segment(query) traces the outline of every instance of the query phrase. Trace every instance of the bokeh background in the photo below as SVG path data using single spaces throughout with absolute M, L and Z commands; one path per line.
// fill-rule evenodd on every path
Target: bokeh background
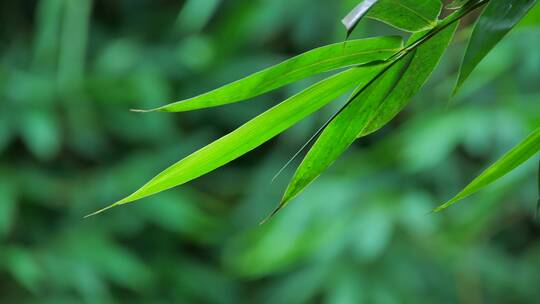
M 320 45 L 342 41 L 345 34 L 339 20 L 358 1 L 268 0 L 67 0 L 16 1 L 0 0 L 0 303 L 344 303 L 536 303 L 540 297 L 540 220 L 535 219 L 538 159 L 532 160 L 494 185 L 440 214 L 426 214 L 429 210 L 453 195 L 477 174 L 540 125 L 540 13 L 538 6 L 482 63 L 458 96 L 449 98 L 472 19 L 467 20 L 429 83 L 402 114 L 384 129 L 358 142 L 300 197 L 267 225 L 257 225 L 276 205 L 298 160 L 272 184 L 271 178 L 317 128 L 344 102 L 343 98 L 248 155 L 194 182 L 86 220 L 81 217 L 130 193 L 162 169 L 222 135 L 314 81 L 306 80 L 244 103 L 186 113 L 132 113 L 129 108 L 149 108 L 198 94 Z M 385 25 L 364 20 L 353 37 L 398 33 Z

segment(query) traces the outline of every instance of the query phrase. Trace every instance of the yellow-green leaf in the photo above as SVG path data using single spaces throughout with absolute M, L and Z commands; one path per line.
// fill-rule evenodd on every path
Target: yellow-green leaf
M 389 64 L 385 64 L 373 64 L 352 68 L 346 71 L 325 79 L 277 105 L 249 121 L 237 129 L 179 161 L 162 172 L 132 194 L 95 214 L 114 206 L 131 202 L 188 182 L 226 164 L 257 147 L 287 129 L 315 111 L 324 106 L 336 98 L 357 86 L 367 84 Z
M 298 168 L 289 184 L 281 201 L 278 207 L 273 213 L 274 214 L 286 205 L 289 201 L 295 197 L 335 161 L 354 141 L 357 135 L 367 126 L 376 114 L 387 96 L 399 80 L 410 61 L 412 53 L 395 62 L 376 79 L 365 86 L 359 87 L 353 95 L 350 101 L 343 109 L 329 124 L 323 131 Z
M 349 105 L 333 120 L 323 132 L 297 170 L 287 189 L 282 201 L 274 214 L 296 196 L 330 165 L 355 139 L 348 135 L 356 130 L 358 137 L 366 135 L 379 129 L 397 114 L 419 90 L 437 65 L 453 37 L 458 23 L 449 26 L 436 34 L 419 47 L 399 64 L 386 71 L 384 77 L 376 81 Z M 427 33 L 417 33 L 412 36 L 407 44 L 411 45 Z M 407 64 L 404 60 L 410 60 Z M 358 91 L 364 89 L 359 87 Z
M 436 213 L 469 196 L 480 190 L 511 171 L 536 154 L 540 149 L 540 128 L 538 128 L 523 141 L 516 146 L 501 158 L 494 164 L 487 169 L 476 178 L 452 199 L 435 209 Z
M 390 93 L 376 117 L 372 120 L 369 126 L 363 130 L 359 137 L 367 135 L 381 128 L 399 113 L 418 92 L 427 80 L 438 64 L 448 46 L 452 40 L 458 24 L 454 23 L 439 32 L 417 48 L 411 63 L 395 87 Z M 425 35 L 425 33 L 416 33 L 411 36 L 408 43 L 410 45 Z
M 402 37 L 394 36 L 372 38 L 348 41 L 344 43 L 338 43 L 317 48 L 292 58 L 281 63 L 209 92 L 194 97 L 169 104 L 149 111 L 180 112 L 212 107 L 228 104 L 245 100 L 265 93 L 294 82 L 317 74 L 355 65 L 359 65 L 378 60 L 385 60 L 401 49 L 402 45 Z
M 421 31 L 429 29 L 433 27 L 437 24 L 437 19 L 442 8 L 442 3 L 438 0 L 380 0 L 366 13 L 366 17 L 381 21 L 399 29 L 406 31 L 413 32 Z

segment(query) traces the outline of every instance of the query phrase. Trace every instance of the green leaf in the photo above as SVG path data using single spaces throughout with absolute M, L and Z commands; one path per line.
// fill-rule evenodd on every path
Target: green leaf
M 440 206 L 434 210 L 436 212 L 440 211 L 465 198 L 471 195 L 505 175 L 533 156 L 540 150 L 540 128 L 538 128 L 523 141 L 506 154 L 494 164 L 487 169 L 476 178 L 452 199 Z
M 447 9 L 458 9 L 464 6 L 469 2 L 476 1 L 474 0 L 454 0 L 454 1 L 447 5 L 446 6 Z
M 538 192 L 537 206 L 536 207 L 535 218 L 537 218 L 539 209 L 540 209 L 540 162 L 539 160 L 539 164 L 537 176 Z
M 382 127 L 398 114 L 408 103 L 413 96 L 417 94 L 429 77 L 440 61 L 445 51 L 452 40 L 457 27 L 457 22 L 442 30 L 421 45 L 416 48 L 416 52 L 408 68 L 400 79 L 393 91 L 389 94 L 384 103 L 384 107 L 382 107 L 377 115 L 358 137 L 364 136 L 376 131 Z M 408 45 L 412 45 L 427 33 L 414 33 L 409 40 Z
M 359 4 L 341 20 L 343 24 L 346 28 L 347 32 L 347 37 L 352 33 L 362 18 L 379 0 L 364 0 Z
M 385 60 L 401 49 L 403 40 L 397 36 L 388 36 L 349 41 L 345 43 L 338 43 L 314 49 L 242 79 L 195 97 L 166 105 L 149 111 L 180 112 L 218 106 L 245 100 L 262 94 L 294 82 L 317 74 L 354 65 L 359 65 L 378 60 Z
M 323 131 L 298 168 L 289 184 L 281 201 L 277 209 L 273 212 L 271 216 L 276 213 L 313 181 L 325 170 L 353 143 L 357 136 L 370 122 L 389 93 L 397 83 L 412 58 L 411 53 L 395 62 L 384 71 L 381 76 L 374 80 L 366 86 L 360 87 L 353 95 L 350 101 L 343 109 L 329 124 Z
M 367 12 L 366 17 L 374 19 L 386 23 L 392 26 L 405 31 L 412 32 L 423 31 L 434 27 L 437 23 L 437 19 L 443 6 L 439 0 L 425 0 L 421 1 L 417 0 L 380 0 Z
M 114 206 L 131 202 L 185 183 L 203 175 L 241 156 L 279 134 L 341 95 L 355 87 L 365 85 L 385 68 L 388 64 L 372 64 L 354 68 L 325 79 L 275 106 L 251 120 L 232 132 L 190 155 L 163 171 L 134 193 L 106 208 L 92 214 L 96 214 Z
M 464 56 L 454 94 L 456 93 L 477 65 L 504 36 L 521 20 L 537 1 L 535 0 L 491 0 L 479 18 L 474 28 Z
M 349 105 L 325 130 L 321 135 L 298 169 L 289 186 L 280 205 L 273 214 L 277 212 L 306 187 L 336 159 L 354 140 L 347 136 L 349 131 L 360 130 L 357 137 L 364 136 L 377 130 L 397 115 L 408 102 L 419 90 L 437 65 L 453 37 L 457 27 L 457 23 L 447 27 L 416 48 L 415 52 L 410 57 L 410 61 L 404 69 L 400 66 L 395 66 L 384 74 L 385 80 L 381 79 L 376 81 L 372 86 L 377 86 L 377 94 L 371 94 L 368 90 L 376 90 L 372 88 L 367 90 L 359 96 L 357 101 Z M 426 33 L 416 33 L 409 39 L 408 46 L 425 37 Z
M 524 27 L 536 27 L 540 26 L 540 6 L 535 5 L 527 14 L 518 24 L 517 27 L 521 28 Z

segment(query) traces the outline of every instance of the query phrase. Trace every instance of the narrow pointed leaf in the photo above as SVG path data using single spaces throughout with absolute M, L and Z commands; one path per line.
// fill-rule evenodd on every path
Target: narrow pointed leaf
M 458 25 L 457 23 L 450 24 L 425 42 L 416 48 L 415 54 L 407 70 L 406 70 L 396 86 L 388 96 L 385 102 L 385 106 L 381 108 L 378 114 L 364 130 L 362 134 L 358 134 L 358 138 L 368 135 L 376 131 L 382 127 L 397 115 L 419 91 L 437 66 L 453 38 Z M 278 172 L 274 177 L 274 179 L 323 131 L 326 124 L 317 131 L 295 154 Z M 427 35 L 429 31 L 413 33 L 407 43 L 408 47 L 423 38 Z
M 362 18 L 379 0 L 364 0 L 359 4 L 348 14 L 342 19 L 342 22 L 345 27 L 347 31 L 347 37 L 352 33 L 358 24 L 358 23 Z
M 251 120 L 232 132 L 188 156 L 160 173 L 137 191 L 107 208 L 131 202 L 185 183 L 216 169 L 252 150 L 295 124 L 299 121 L 327 104 L 336 98 L 359 85 L 364 85 L 374 78 L 387 64 L 356 67 L 328 78 L 312 86 L 275 106 Z
M 476 178 L 452 199 L 435 209 L 436 212 L 440 211 L 465 198 L 473 194 L 505 175 L 517 167 L 540 151 L 540 128 L 538 128 L 523 141 L 506 154 L 494 164 L 487 169 Z
M 437 24 L 437 20 L 442 8 L 442 4 L 440 0 L 425 0 L 421 1 L 417 0 L 380 0 L 366 13 L 366 17 L 381 21 L 399 29 L 410 32 L 424 31 L 433 27 Z
M 172 103 L 149 111 L 180 112 L 218 106 L 241 101 L 257 96 L 278 88 L 302 79 L 325 72 L 354 65 L 359 65 L 379 60 L 385 60 L 398 51 L 402 46 L 402 38 L 395 36 L 388 36 L 348 41 L 346 44 L 338 43 L 318 48 L 292 58 L 281 63 L 214 90 L 192 98 Z
M 399 113 L 418 92 L 427 80 L 440 61 L 448 46 L 452 40 L 457 27 L 457 22 L 442 30 L 424 43 L 416 48 L 416 51 L 408 68 L 400 79 L 398 83 L 389 95 L 377 115 L 358 137 L 364 136 L 376 131 L 385 125 Z M 410 45 L 422 37 L 426 33 L 416 33 L 411 36 L 408 43 Z
M 286 205 L 289 201 L 295 197 L 335 161 L 354 141 L 357 135 L 366 127 L 388 94 L 396 84 L 410 60 L 411 56 L 407 55 L 387 69 L 381 76 L 365 87 L 358 89 L 353 96 L 353 98 L 325 129 L 309 151 L 297 170 L 287 188 L 280 204 L 273 214 L 274 214 Z
M 454 23 L 443 29 L 425 42 L 417 47 L 415 52 L 409 55 L 408 62 L 394 67 L 385 73 L 386 80 L 381 79 L 375 82 L 371 90 L 376 90 L 377 94 L 372 94 L 369 89 L 359 95 L 353 109 L 353 104 L 349 105 L 323 132 L 296 172 L 279 206 L 273 214 L 283 207 L 306 187 L 336 159 L 354 140 L 346 136 L 355 129 L 350 125 L 356 125 L 356 130 L 359 130 L 358 137 L 366 135 L 379 129 L 397 114 L 419 90 L 437 65 L 453 37 L 458 23 Z M 411 45 L 423 37 L 427 33 L 416 33 L 410 39 L 407 45 Z M 356 115 L 352 114 L 356 111 Z
M 485 9 L 478 19 L 474 28 L 464 56 L 454 94 L 456 93 L 474 69 L 480 62 L 503 37 L 520 21 L 535 4 L 538 0 L 490 0 Z

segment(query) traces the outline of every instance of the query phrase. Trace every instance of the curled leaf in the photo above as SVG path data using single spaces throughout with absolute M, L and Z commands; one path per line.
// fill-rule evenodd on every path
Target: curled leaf
M 352 33 L 362 18 L 379 0 L 364 0 L 359 4 L 344 17 L 341 21 L 346 28 L 347 32 L 347 37 Z
M 351 11 L 342 21 L 347 30 L 347 37 L 352 32 L 359 22 L 364 16 L 376 20 L 380 21 L 399 29 L 410 32 L 415 32 L 427 30 L 434 27 L 437 23 L 437 19 L 442 9 L 442 3 L 438 0 L 428 0 L 424 1 L 412 0 L 364 0 Z

